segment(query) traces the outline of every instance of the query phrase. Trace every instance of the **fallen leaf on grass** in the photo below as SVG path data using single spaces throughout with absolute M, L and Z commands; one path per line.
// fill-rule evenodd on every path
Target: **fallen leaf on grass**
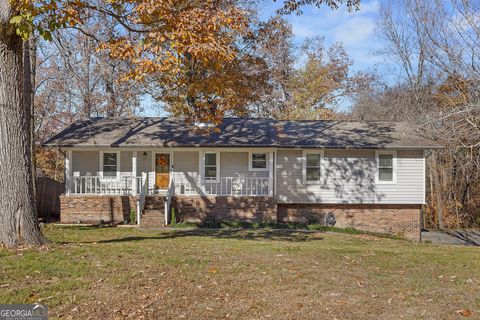
M 456 313 L 466 317 L 469 317 L 473 315 L 473 312 L 471 310 L 467 309 L 459 309 L 461 310 L 457 310 Z
M 50 297 L 42 298 L 41 298 L 37 300 L 39 303 L 43 301 L 49 300 L 53 298 L 53 296 L 48 296 Z

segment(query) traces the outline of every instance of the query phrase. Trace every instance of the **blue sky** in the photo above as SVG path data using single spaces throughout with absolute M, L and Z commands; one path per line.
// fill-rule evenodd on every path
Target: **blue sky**
M 342 42 L 350 57 L 354 63 L 352 71 L 371 71 L 375 69 L 379 69 L 385 62 L 383 57 L 380 57 L 374 53 L 382 48 L 381 43 L 376 35 L 376 21 L 380 6 L 379 0 L 364 1 L 361 2 L 360 10 L 349 12 L 345 5 L 336 10 L 332 10 L 326 6 L 319 8 L 312 6 L 307 6 L 303 8 L 303 14 L 299 16 L 294 14 L 284 17 L 291 23 L 295 37 L 296 42 L 300 44 L 307 38 L 315 36 L 321 36 L 325 38 L 325 44 L 328 46 L 336 42 Z M 267 19 L 279 6 L 279 2 L 275 3 L 271 0 L 266 0 L 260 7 L 262 19 Z

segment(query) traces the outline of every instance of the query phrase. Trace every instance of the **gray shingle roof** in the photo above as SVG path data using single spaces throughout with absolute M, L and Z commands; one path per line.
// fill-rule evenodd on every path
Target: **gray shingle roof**
M 363 122 L 341 121 L 284 121 L 256 118 L 226 118 L 219 127 L 220 133 L 206 132 L 193 125 L 176 118 L 91 118 L 78 121 L 48 140 L 45 145 L 49 147 L 208 147 L 268 147 L 291 148 L 434 148 L 440 147 L 436 143 L 421 136 L 405 123 L 395 122 Z

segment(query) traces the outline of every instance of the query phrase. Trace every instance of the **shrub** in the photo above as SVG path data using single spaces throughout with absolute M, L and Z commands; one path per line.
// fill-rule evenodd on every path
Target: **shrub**
M 131 209 L 130 214 L 130 223 L 132 224 L 136 224 L 136 214 L 134 210 L 135 209 Z
M 175 208 L 173 206 L 171 209 L 171 225 L 174 226 L 177 224 L 176 216 L 175 212 Z

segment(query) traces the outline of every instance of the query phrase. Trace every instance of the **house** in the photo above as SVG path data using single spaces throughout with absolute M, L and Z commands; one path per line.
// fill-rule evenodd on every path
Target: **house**
M 172 118 L 91 118 L 78 121 L 45 142 L 47 147 L 60 148 L 65 154 L 65 194 L 61 196 L 61 221 L 67 223 L 109 221 L 121 223 L 135 213 L 137 222 L 143 226 L 162 226 L 170 221 L 171 208 L 175 208 L 176 221 L 201 221 L 206 219 L 293 222 L 318 222 L 341 227 L 353 227 L 363 230 L 396 234 L 418 240 L 420 236 L 421 207 L 425 202 L 425 151 L 440 146 L 422 137 L 405 123 L 383 122 L 321 121 L 286 121 L 250 118 L 226 118 L 216 131 L 205 124 L 193 124 Z

